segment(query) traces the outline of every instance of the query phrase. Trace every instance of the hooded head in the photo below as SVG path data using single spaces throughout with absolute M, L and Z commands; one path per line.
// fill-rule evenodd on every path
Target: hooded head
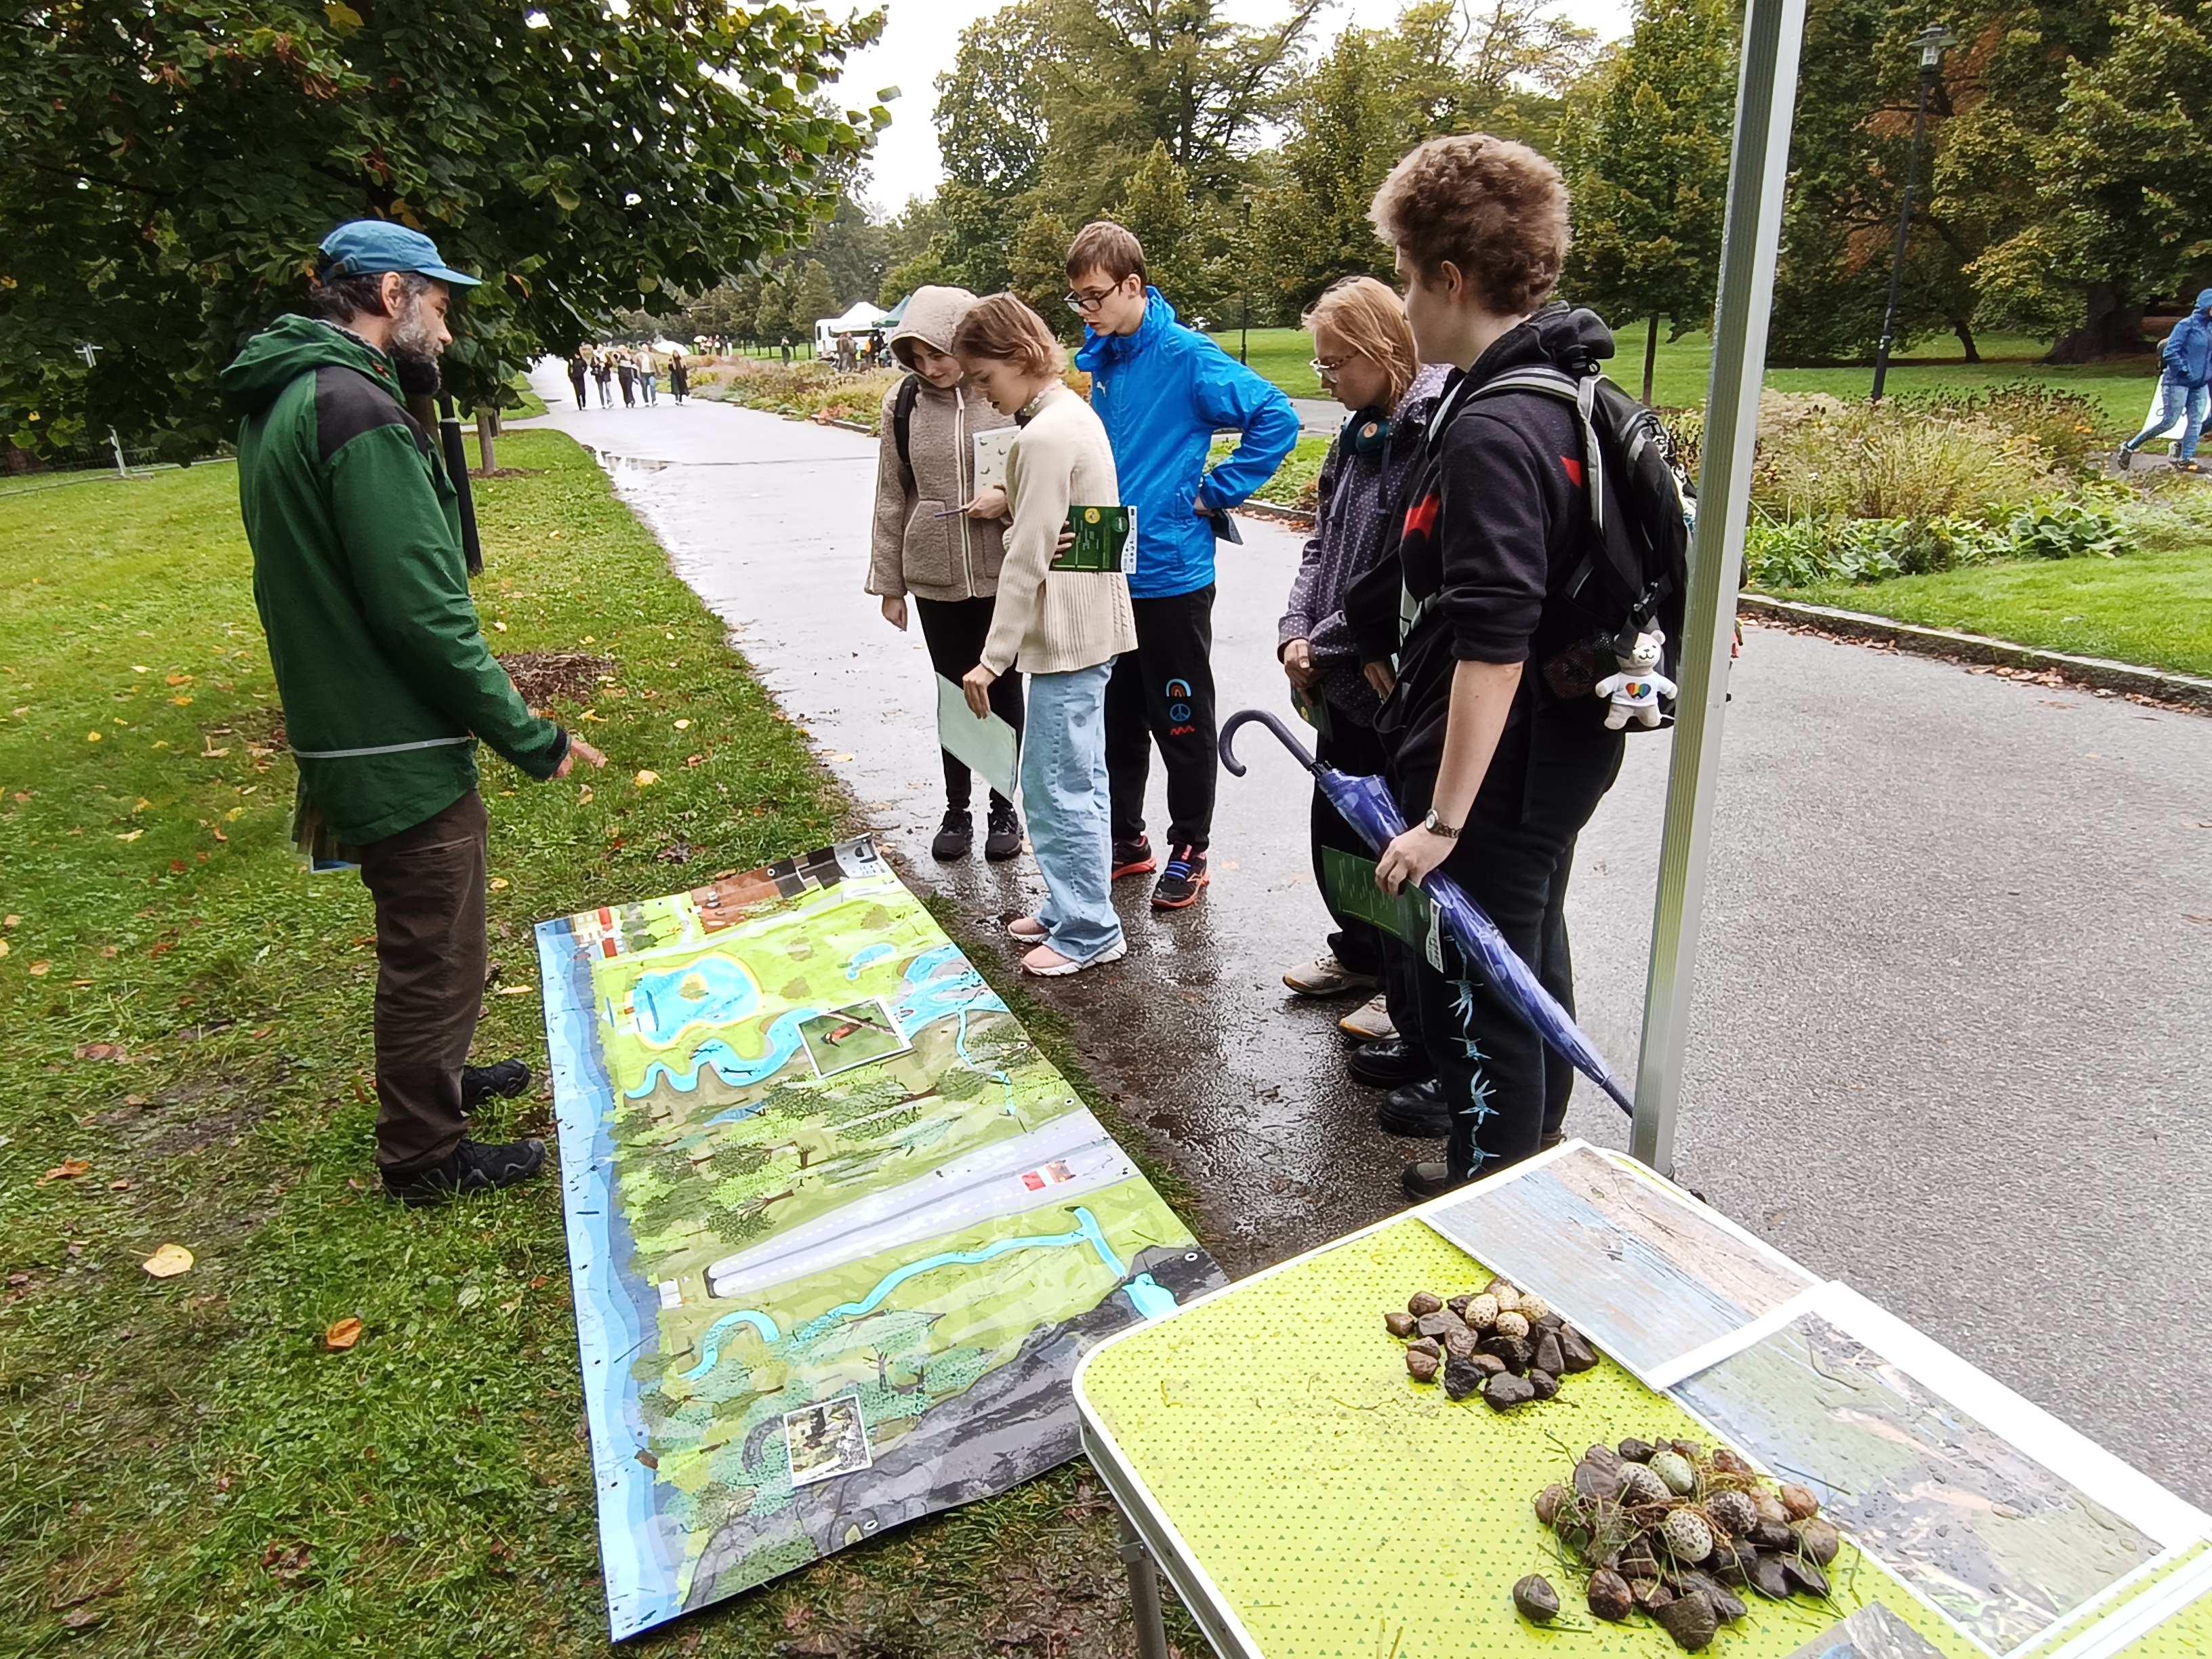
M 2212 287 L 2200 291 L 2196 299 L 2195 308 L 2199 313 L 2212 313 Z
M 977 296 L 962 287 L 928 285 L 916 289 L 908 301 L 901 323 L 888 342 L 890 351 L 903 367 L 915 368 L 913 345 L 916 341 L 941 354 L 951 355 L 952 337 L 960 321 L 977 302 Z

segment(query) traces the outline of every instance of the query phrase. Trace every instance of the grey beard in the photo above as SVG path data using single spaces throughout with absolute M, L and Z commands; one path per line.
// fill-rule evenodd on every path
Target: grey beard
M 396 319 L 386 346 L 401 389 L 408 397 L 433 396 L 440 390 L 439 349 L 426 317 L 426 309 L 419 298 Z

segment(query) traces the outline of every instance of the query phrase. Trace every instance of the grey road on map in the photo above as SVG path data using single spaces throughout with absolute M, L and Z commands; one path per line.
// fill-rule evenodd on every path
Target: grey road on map
M 1818 1274 L 1843 1279 L 2198 1504 L 2212 1498 L 2212 720 L 1758 627 L 1735 669 L 1674 1176 Z M 1122 965 L 1043 986 L 1123 1114 L 1201 1194 L 1198 1224 L 1231 1273 L 1247 1273 L 1395 1211 L 1401 1163 L 1436 1151 L 1377 1131 L 1375 1096 L 1348 1080 L 1333 1005 L 1290 996 L 1279 973 L 1320 948 L 1327 920 L 1310 874 L 1304 775 L 1255 730 L 1245 780 L 1223 777 L 1209 895 L 1192 911 L 1156 919 L 1137 883 L 1121 895 L 1132 949 Z M 787 710 L 800 720 L 908 878 L 978 919 L 969 945 L 1003 950 L 995 923 L 1027 909 L 1041 890 L 1031 864 L 934 866 L 927 852 L 941 805 L 929 668 L 918 638 L 890 630 L 862 590 L 876 447 L 871 438 L 719 405 L 574 411 L 556 374 L 539 374 L 556 426 L 602 452 L 616 483 Z M 1634 1065 L 1669 739 L 1634 736 L 1622 777 L 1583 836 L 1569 905 L 1583 1023 L 1625 1074 Z M 1276 617 L 1299 555 L 1295 534 L 1252 520 L 1221 563 L 1215 662 L 1224 707 L 1288 708 L 1274 653 Z M 1623 1146 L 1626 1121 L 1585 1086 L 1570 1130 Z

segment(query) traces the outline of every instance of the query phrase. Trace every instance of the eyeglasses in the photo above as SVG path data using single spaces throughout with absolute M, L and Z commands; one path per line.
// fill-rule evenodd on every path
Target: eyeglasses
M 1079 314 L 1095 310 L 1115 293 L 1119 292 L 1121 285 L 1118 283 L 1107 289 L 1089 295 L 1071 291 L 1062 296 L 1064 304 Z
M 1310 361 L 1309 366 L 1317 377 L 1325 380 L 1334 379 L 1352 358 L 1347 357 L 1331 359 L 1315 358 Z

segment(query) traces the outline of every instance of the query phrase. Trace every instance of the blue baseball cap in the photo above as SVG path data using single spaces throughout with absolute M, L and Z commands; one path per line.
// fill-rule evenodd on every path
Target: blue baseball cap
M 337 226 L 321 243 L 319 278 L 398 271 L 420 274 L 458 287 L 479 286 L 479 280 L 444 265 L 435 245 L 428 235 L 396 222 L 381 220 L 357 220 Z

